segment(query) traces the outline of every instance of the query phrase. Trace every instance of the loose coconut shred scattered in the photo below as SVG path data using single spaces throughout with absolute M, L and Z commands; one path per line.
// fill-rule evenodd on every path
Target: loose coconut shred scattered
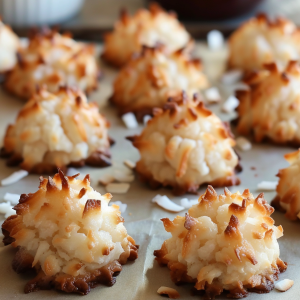
M 239 184 L 239 180 L 235 174 L 235 170 L 238 165 L 239 160 L 232 147 L 236 145 L 227 126 L 215 115 L 212 112 L 205 108 L 203 103 L 195 96 L 193 100 L 189 100 L 185 93 L 176 98 L 169 99 L 162 109 L 154 109 L 155 116 L 149 121 L 140 135 L 129 138 L 140 152 L 141 158 L 136 165 L 136 170 L 139 175 L 141 180 L 149 184 L 151 188 L 157 188 L 160 186 L 168 186 L 172 187 L 175 194 L 180 195 L 186 192 L 195 193 L 202 184 L 209 183 L 215 186 L 226 186 Z
M 153 252 L 160 265 L 167 265 L 170 270 L 172 279 L 176 284 L 183 283 L 193 283 L 196 290 L 205 294 L 210 300 L 227 290 L 227 296 L 233 298 L 244 298 L 249 292 L 266 293 L 271 291 L 274 287 L 274 282 L 278 279 L 278 275 L 286 270 L 287 266 L 279 257 L 279 245 L 277 239 L 283 235 L 283 230 L 281 226 L 274 226 L 274 221 L 270 216 L 274 210 L 265 200 L 263 194 L 259 194 L 256 199 L 247 189 L 242 194 L 238 192 L 233 194 L 225 187 L 224 194 L 218 195 L 210 185 L 205 193 L 200 197 L 197 204 L 190 208 L 185 217 L 178 216 L 172 221 L 166 218 L 162 219 L 166 231 L 173 236 L 164 242 L 161 249 Z
M 183 49 L 171 54 L 167 54 L 166 47 L 159 45 L 153 48 L 144 47 L 139 55 L 135 55 L 123 69 L 119 73 L 114 83 L 113 92 L 111 100 L 117 107 L 120 113 L 134 112 L 139 120 L 143 120 L 143 116 L 152 114 L 152 109 L 156 107 L 162 107 L 167 101 L 168 97 L 176 96 L 184 90 L 191 97 L 196 93 L 208 86 L 208 82 L 205 76 L 202 72 L 202 65 L 200 60 L 196 59 L 191 59 L 188 49 Z
M 264 70 L 250 74 L 246 80 L 250 85 L 250 90 L 246 91 L 238 91 L 237 96 L 240 101 L 238 112 L 239 117 L 238 121 L 237 130 L 240 134 L 245 135 L 253 134 L 254 138 L 256 142 L 270 141 L 277 144 L 288 145 L 300 147 L 300 106 L 299 102 L 300 92 L 300 67 L 297 61 L 290 61 L 284 72 L 280 72 L 274 63 L 265 66 Z
M 11 245 L 18 250 L 12 263 L 13 269 L 18 273 L 22 273 L 32 269 L 36 270 L 37 276 L 26 284 L 24 291 L 28 293 L 43 289 L 55 289 L 70 293 L 87 294 L 93 288 L 99 284 L 111 286 L 116 282 L 115 276 L 122 270 L 122 265 L 129 260 L 135 260 L 138 255 L 136 243 L 126 232 L 118 205 L 108 206 L 112 194 L 101 195 L 90 187 L 89 174 L 82 181 L 72 177 L 67 177 L 59 170 L 58 174 L 47 179 L 41 177 L 39 190 L 32 194 L 22 194 L 18 205 L 14 207 L 17 213 L 6 219 L 2 226 L 2 231 L 4 235 L 3 241 L 5 245 Z
M 62 87 L 55 93 L 51 93 L 43 89 L 38 90 L 36 94 L 28 101 L 18 114 L 15 124 L 8 126 L 4 139 L 4 147 L 1 152 L 1 156 L 7 158 L 7 165 L 12 166 L 20 165 L 20 167 L 32 173 L 43 174 L 51 174 L 55 173 L 58 167 L 65 169 L 67 166 L 80 167 L 86 164 L 91 166 L 104 167 L 111 164 L 110 157 L 110 140 L 108 136 L 107 129 L 109 125 L 105 118 L 98 112 L 98 106 L 94 103 L 88 103 L 85 95 L 78 90 Z
M 150 3 L 149 10 L 143 9 L 138 10 L 132 17 L 124 10 L 121 11 L 120 19 L 115 23 L 113 32 L 104 35 L 104 52 L 102 56 L 104 59 L 112 65 L 118 67 L 124 66 L 131 58 L 134 53 L 139 53 L 143 45 L 150 47 L 155 47 L 158 43 L 166 45 L 169 53 L 174 52 L 186 46 L 191 39 L 189 34 L 178 20 L 174 13 L 168 13 L 162 9 L 157 3 Z
M 69 34 L 60 34 L 54 30 L 46 29 L 40 32 L 32 33 L 29 39 L 29 45 L 20 49 L 18 56 L 18 62 L 6 78 L 4 86 L 10 92 L 22 98 L 28 99 L 35 91 L 37 86 L 47 85 L 48 90 L 55 93 L 61 85 L 66 85 L 78 87 L 88 93 L 97 88 L 98 68 L 95 56 L 95 46 L 78 42 L 71 38 Z

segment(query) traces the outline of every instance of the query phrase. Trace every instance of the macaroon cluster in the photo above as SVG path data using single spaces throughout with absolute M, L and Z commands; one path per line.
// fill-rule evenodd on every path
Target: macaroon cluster
M 169 97 L 173 97 L 179 94 L 184 90 L 191 97 L 196 93 L 208 86 L 208 82 L 205 75 L 202 72 L 202 66 L 200 60 L 196 59 L 191 59 L 187 49 L 182 49 L 167 55 L 165 46 L 158 46 L 151 48 L 144 46 L 141 53 L 132 58 L 129 62 L 119 73 L 114 83 L 113 94 L 111 98 L 112 102 L 117 106 L 121 114 L 128 112 L 135 112 L 139 118 L 146 114 L 152 114 L 153 107 L 162 107 L 166 102 Z
M 172 221 L 166 218 L 162 219 L 166 231 L 171 233 L 172 237 L 163 242 L 162 249 L 154 251 L 157 261 L 162 265 L 167 265 L 171 272 L 171 278 L 176 283 L 195 283 L 195 289 L 206 294 L 208 299 L 212 299 L 225 291 L 230 292 L 226 297 L 237 298 L 244 298 L 250 292 L 264 293 L 269 292 L 274 288 L 274 283 L 278 278 L 278 274 L 285 271 L 287 266 L 279 257 L 280 252 L 277 239 L 283 235 L 283 230 L 281 226 L 274 226 L 274 221 L 270 216 L 274 210 L 265 200 L 263 193 L 256 198 L 246 189 L 242 195 L 238 192 L 233 194 L 225 187 L 224 194 L 218 195 L 210 185 L 206 191 L 199 199 L 197 204 L 191 207 L 185 217 L 178 216 Z
M 240 103 L 238 110 L 239 119 L 237 129 L 240 134 L 246 135 L 253 133 L 256 142 L 261 142 L 265 140 L 280 144 L 296 146 L 300 146 L 300 67 L 297 61 L 290 61 L 284 72 L 279 71 L 275 63 L 270 64 L 265 66 L 265 70 L 254 73 L 248 77 L 248 82 L 251 86 L 250 90 L 246 91 L 241 91 L 237 93 Z
M 186 46 L 190 40 L 190 36 L 183 26 L 178 20 L 174 13 L 168 13 L 155 3 L 149 5 L 149 10 L 143 9 L 138 10 L 133 16 L 129 16 L 127 12 L 123 10 L 121 13 L 120 19 L 114 24 L 114 31 L 105 35 L 104 40 L 104 49 L 103 58 L 109 63 L 117 67 L 124 66 L 130 59 L 134 53 L 139 53 L 143 45 L 150 47 L 154 47 L 158 44 L 165 44 L 169 52 L 174 52 Z
M 298 60 L 300 57 L 300 31 L 295 24 L 288 20 L 280 17 L 273 21 L 269 20 L 267 16 L 263 14 L 260 14 L 255 18 L 250 19 L 234 32 L 229 39 L 229 59 L 228 64 L 229 68 L 236 68 L 241 69 L 247 72 L 262 68 L 264 64 L 268 63 L 275 62 L 282 71 L 285 68 L 287 63 L 291 60 Z
M 10 27 L 1 22 L 1 18 L 0 21 L 0 50 L 1 48 L 0 55 L 0 73 L 3 73 L 12 69 L 16 63 L 17 61 L 17 52 L 20 46 L 19 41 L 19 39 L 11 29 Z
M 175 194 L 182 194 L 186 192 L 195 193 L 201 184 L 209 183 L 215 186 L 225 186 L 239 184 L 239 180 L 235 174 L 235 170 L 239 163 L 239 159 L 233 149 L 235 142 L 228 127 L 215 115 L 212 112 L 205 108 L 203 103 L 195 96 L 193 100 L 189 100 L 184 92 L 180 97 L 169 99 L 169 102 L 165 104 L 163 108 L 158 108 L 154 110 L 154 117 L 148 123 L 140 135 L 132 137 L 133 145 L 139 150 L 141 158 L 136 165 L 136 170 L 139 175 L 141 180 L 148 183 L 153 189 L 162 186 L 168 186 L 172 187 Z
M 68 178 L 60 171 L 52 178 L 46 179 L 41 177 L 38 191 L 32 194 L 22 194 L 18 205 L 14 207 L 16 214 L 9 217 L 2 225 L 5 246 L 10 244 L 18 250 L 12 263 L 12 267 L 18 274 L 33 269 L 37 272 L 37 276 L 25 285 L 25 294 L 42 289 L 55 289 L 70 293 L 88 294 L 91 289 L 99 284 L 112 285 L 116 282 L 115 276 L 122 270 L 122 265 L 129 260 L 134 260 L 138 257 L 135 241 L 128 234 L 123 224 L 124 220 L 117 205 L 107 206 L 112 196 L 108 194 L 102 195 L 90 187 L 89 174 L 82 180 L 75 179 L 79 174 Z
M 94 103 L 88 103 L 85 95 L 81 92 L 77 90 L 65 87 L 61 87 L 56 93 L 51 93 L 43 89 L 39 90 L 25 105 L 18 114 L 15 124 L 8 126 L 4 139 L 4 146 L 1 155 L 8 158 L 7 164 L 12 166 L 17 165 L 26 170 L 32 173 L 43 174 L 50 174 L 56 172 L 57 167 L 64 169 L 68 166 L 80 167 L 86 164 L 99 167 L 110 165 L 110 140 L 108 136 L 107 129 L 109 125 L 105 118 L 98 111 L 98 106 Z
M 288 154 L 284 156 L 290 165 L 290 166 L 284 169 L 280 170 L 277 176 L 279 177 L 279 182 L 276 189 L 277 193 L 276 198 L 272 202 L 272 204 L 275 208 L 285 212 L 285 216 L 289 219 L 293 221 L 297 220 L 300 216 L 300 188 L 299 184 L 300 172 L 300 149 L 296 151 Z
M 19 54 L 19 59 L 18 63 L 5 79 L 5 88 L 10 92 L 26 100 L 34 94 L 37 86 L 46 85 L 49 91 L 54 92 L 58 90 L 59 86 L 66 85 L 77 87 L 88 93 L 97 88 L 98 68 L 95 56 L 95 50 L 94 45 L 77 42 L 71 38 L 69 34 L 60 34 L 53 30 L 46 30 L 34 33 L 30 36 L 28 46 L 20 49 Z

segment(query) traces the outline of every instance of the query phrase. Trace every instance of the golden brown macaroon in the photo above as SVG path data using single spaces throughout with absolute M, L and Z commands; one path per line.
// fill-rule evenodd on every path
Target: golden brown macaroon
M 241 91 L 236 94 L 240 102 L 238 109 L 238 120 L 237 131 L 241 134 L 246 135 L 253 134 L 255 142 L 270 141 L 277 144 L 288 145 L 300 147 L 300 68 L 298 62 L 290 61 L 284 72 L 280 72 L 274 63 L 265 66 L 264 70 L 252 74 L 248 76 L 247 81 L 250 85 L 249 91 Z
M 95 56 L 95 49 L 94 45 L 81 43 L 72 39 L 69 34 L 60 34 L 54 30 L 46 30 L 34 33 L 30 36 L 28 46 L 21 48 L 18 55 L 18 63 L 7 76 L 4 85 L 8 91 L 26 100 L 33 95 L 37 86 L 47 85 L 48 90 L 55 93 L 61 85 L 67 85 L 79 88 L 88 93 L 97 88 L 97 81 L 99 72 Z
M 117 21 L 114 26 L 114 30 L 104 36 L 104 50 L 102 57 L 110 64 L 116 67 L 122 67 L 128 62 L 133 54 L 141 51 L 143 45 L 150 47 L 154 47 L 158 44 L 164 44 L 167 48 L 169 52 L 174 52 L 186 46 L 191 39 L 189 34 L 178 20 L 175 14 L 166 12 L 156 3 L 151 3 L 149 6 L 149 10 L 143 9 L 138 10 L 133 16 L 129 16 L 127 12 L 123 10 L 121 13 L 120 20 Z
M 32 173 L 43 174 L 51 174 L 55 173 L 58 167 L 64 169 L 68 166 L 82 167 L 86 164 L 91 166 L 102 167 L 110 165 L 110 140 L 108 136 L 107 129 L 109 125 L 105 118 L 99 113 L 97 104 L 93 103 L 88 103 L 85 95 L 78 90 L 65 87 L 61 87 L 57 92 L 51 93 L 43 89 L 38 90 L 24 106 L 19 113 L 14 124 L 8 126 L 4 139 L 4 146 L 1 152 L 2 156 L 7 157 L 7 164 L 10 166 L 20 165 L 20 167 Z
M 40 185 L 38 191 L 27 195 L 22 194 L 18 205 L 14 207 L 17 213 L 6 219 L 2 226 L 2 231 L 4 235 L 3 241 L 5 245 L 11 245 L 18 250 L 11 265 L 16 273 L 22 273 L 32 269 L 36 271 L 37 276 L 26 284 L 24 291 L 28 293 L 44 289 L 55 289 L 70 293 L 88 294 L 92 288 L 100 284 L 111 286 L 116 282 L 115 276 L 122 270 L 122 265 L 129 260 L 135 260 L 138 256 L 136 243 L 128 234 L 123 224 L 124 220 L 117 205 L 107 206 L 113 195 L 109 194 L 101 195 L 90 186 L 89 174 L 82 180 L 75 179 L 79 174 L 68 178 L 60 171 L 52 178 L 40 178 Z
M 283 235 L 283 230 L 281 226 L 274 226 L 274 221 L 270 216 L 274 210 L 265 200 L 262 192 L 256 199 L 247 189 L 242 194 L 238 192 L 233 194 L 225 187 L 224 194 L 218 195 L 212 186 L 208 186 L 207 190 L 199 199 L 197 204 L 191 207 L 185 217 L 178 216 L 172 221 L 167 218 L 162 219 L 166 231 L 171 233 L 172 237 L 164 241 L 160 250 L 153 251 L 157 261 L 161 265 L 167 265 L 170 270 L 171 278 L 176 284 L 183 283 L 193 283 L 196 291 L 201 292 L 206 295 L 207 299 L 213 299 L 224 291 L 229 292 L 226 297 L 235 298 L 245 298 L 249 292 L 268 293 L 274 288 L 274 281 L 278 280 L 278 275 L 286 270 L 287 266 L 279 257 L 280 252 L 277 239 Z
M 151 48 L 144 46 L 141 53 L 133 57 L 127 65 L 122 68 L 114 82 L 113 94 L 111 100 L 117 107 L 120 113 L 134 112 L 140 120 L 145 114 L 152 114 L 153 107 L 162 107 L 166 102 L 168 98 L 181 94 L 183 89 L 191 98 L 195 92 L 196 94 L 209 85 L 205 75 L 202 72 L 202 66 L 200 60 L 196 59 L 191 59 L 187 49 L 183 49 L 171 54 L 166 53 L 166 48 L 163 46 L 158 46 Z
M 0 20 L 0 74 L 8 71 L 12 69 L 13 68 L 17 61 L 17 52 L 20 46 L 20 42 L 18 37 L 12 30 L 9 26 L 4 24 L 1 20 L 1 17 Z
M 229 41 L 229 53 L 228 68 L 234 68 L 241 69 L 247 72 L 262 69 L 264 64 L 273 62 L 277 63 L 279 67 L 282 71 L 290 60 L 298 60 L 300 57 L 300 31 L 292 21 L 281 17 L 277 18 L 273 21 L 269 20 L 265 14 L 259 14 L 258 16 L 247 21 L 230 36 Z
M 235 144 L 228 127 L 214 114 L 204 107 L 203 103 L 195 97 L 193 100 L 189 100 L 184 92 L 181 96 L 176 99 L 171 99 L 163 108 L 155 109 L 153 118 L 148 123 L 140 135 L 130 138 L 134 146 L 139 150 L 141 158 L 136 165 L 136 170 L 139 175 L 141 180 L 148 183 L 153 188 L 157 188 L 161 186 L 168 186 L 172 187 L 175 194 L 182 194 L 187 192 L 194 193 L 198 190 L 199 186 L 205 183 L 210 183 L 216 186 L 226 186 L 239 184 L 239 180 L 235 174 L 235 170 L 239 163 L 238 157 L 232 148 Z
M 296 151 L 288 154 L 284 156 L 290 165 L 290 166 L 284 169 L 279 170 L 278 176 L 279 180 L 276 190 L 277 194 L 276 198 L 272 201 L 272 205 L 277 209 L 281 211 L 285 212 L 285 216 L 289 219 L 293 221 L 300 219 L 300 188 L 299 184 L 300 174 L 300 149 Z

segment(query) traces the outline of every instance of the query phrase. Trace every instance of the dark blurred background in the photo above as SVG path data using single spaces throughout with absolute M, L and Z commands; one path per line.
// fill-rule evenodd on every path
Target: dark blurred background
M 134 13 L 138 9 L 148 5 L 148 0 L 20 0 L 0 0 L 0 13 L 5 22 L 9 23 L 16 31 L 19 35 L 24 36 L 27 34 L 28 28 L 33 26 L 54 25 L 59 25 L 62 30 L 71 31 L 75 38 L 98 41 L 102 38 L 102 34 L 112 28 L 113 24 L 118 17 L 121 9 L 126 7 L 130 13 Z M 213 29 L 218 29 L 227 36 L 246 19 L 260 12 L 267 12 L 271 17 L 281 15 L 289 18 L 296 23 L 299 23 L 300 7 L 300 0 L 157 0 L 163 7 L 176 11 L 179 17 L 193 37 L 199 39 L 204 38 L 209 31 Z

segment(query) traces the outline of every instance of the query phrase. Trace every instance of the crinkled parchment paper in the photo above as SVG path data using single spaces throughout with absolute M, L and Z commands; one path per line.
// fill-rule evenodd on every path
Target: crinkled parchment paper
M 92 290 L 84 299 L 89 300 L 103 299 L 112 300 L 124 299 L 147 300 L 164 299 L 155 292 L 161 285 L 176 288 L 184 300 L 197 299 L 200 297 L 190 295 L 190 285 L 175 286 L 170 279 L 168 268 L 159 267 L 154 260 L 153 251 L 160 248 L 162 243 L 169 236 L 164 230 L 160 218 L 165 217 L 174 218 L 177 214 L 166 212 L 150 201 L 157 194 L 165 194 L 178 204 L 181 197 L 174 197 L 168 189 L 153 191 L 135 180 L 132 184 L 127 194 L 114 195 L 112 202 L 118 200 L 128 204 L 127 211 L 123 214 L 126 228 L 140 246 L 139 257 L 136 261 L 125 265 L 113 287 L 100 286 Z M 229 188 L 233 192 L 247 188 L 255 195 L 259 193 L 256 189 L 258 183 L 264 180 L 272 181 L 277 180 L 275 176 L 279 169 L 288 166 L 282 156 L 294 149 L 269 145 L 254 145 L 252 150 L 247 152 L 238 151 L 242 158 L 241 163 L 244 170 L 239 175 L 242 181 L 241 186 Z M 137 150 L 124 137 L 139 133 L 143 125 L 135 129 L 127 129 L 118 117 L 114 108 L 106 104 L 107 99 L 111 93 L 111 84 L 117 71 L 102 66 L 104 76 L 100 83 L 100 89 L 91 95 L 89 99 L 100 103 L 101 111 L 111 123 L 110 135 L 116 140 L 116 144 L 112 147 L 113 168 L 121 167 L 125 158 L 136 162 L 139 157 Z M 300 222 L 291 222 L 285 219 L 282 213 L 276 212 L 273 215 L 277 225 L 282 225 L 284 229 L 284 236 L 279 239 L 281 258 L 289 263 L 287 271 L 280 275 L 280 279 L 288 278 L 295 281 L 294 285 L 287 293 L 282 293 L 275 290 L 268 294 L 250 294 L 247 299 L 262 299 L 266 300 L 281 299 L 300 299 Z M 24 284 L 32 277 L 16 274 L 10 266 L 14 255 L 14 250 L 9 246 L 0 248 L 0 299 L 78 299 L 82 296 L 71 294 L 66 294 L 55 291 L 41 291 L 29 294 L 23 294 Z M 225 66 L 226 51 L 210 52 L 204 44 L 198 44 L 196 51 L 198 55 L 202 57 L 206 71 L 213 80 L 213 85 L 218 85 L 222 93 L 224 100 L 232 91 L 233 87 L 223 87 L 215 81 Z M 18 111 L 23 105 L 22 100 L 12 97 L 0 89 L 0 146 L 7 125 L 15 119 Z M 30 175 L 13 185 L 0 187 L 0 203 L 6 192 L 19 194 L 24 193 L 35 192 L 39 184 L 38 175 Z M 93 187 L 101 193 L 105 193 L 105 189 L 97 184 L 99 177 L 110 169 L 101 169 L 84 167 L 82 173 L 90 173 Z M 4 160 L 0 160 L 0 180 L 8 176 L 18 168 L 7 168 Z M 234 115 L 222 114 L 219 105 L 214 105 L 209 108 L 220 115 L 223 120 L 228 120 Z M 266 192 L 265 197 L 269 202 L 273 199 L 275 192 Z M 191 199 L 196 199 L 195 195 L 186 195 Z M 203 193 L 206 187 L 202 187 L 199 192 Z M 179 215 L 184 215 L 186 211 L 182 211 Z M 223 296 L 216 299 L 228 299 Z M 5 220 L 0 214 L 0 221 Z M 218 194 L 223 189 L 217 189 Z

